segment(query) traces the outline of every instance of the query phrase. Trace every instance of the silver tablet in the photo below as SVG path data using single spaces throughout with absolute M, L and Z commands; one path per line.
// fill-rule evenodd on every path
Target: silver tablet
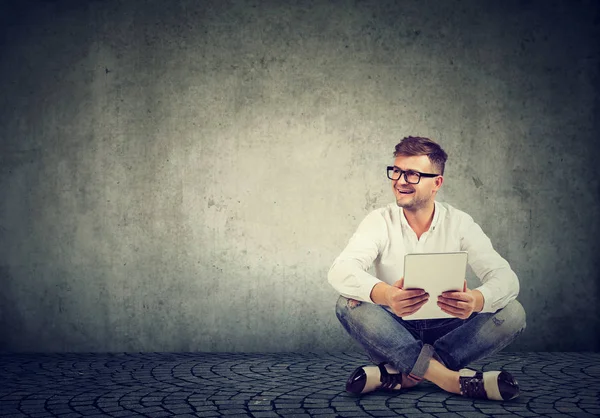
M 405 255 L 404 266 L 404 289 L 424 289 L 429 295 L 429 301 L 413 314 L 402 318 L 406 320 L 448 318 L 454 317 L 443 312 L 437 305 L 438 296 L 447 291 L 463 291 L 467 262 L 467 251 L 439 253 L 413 253 Z

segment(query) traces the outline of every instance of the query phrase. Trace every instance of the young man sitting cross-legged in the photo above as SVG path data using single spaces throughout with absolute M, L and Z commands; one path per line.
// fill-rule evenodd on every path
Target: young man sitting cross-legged
M 489 239 L 469 215 L 447 204 L 435 201 L 436 194 L 442 185 L 446 154 L 438 144 L 428 138 L 406 137 L 395 147 L 395 164 L 387 169 L 396 203 L 371 212 L 361 223 L 345 249 L 335 260 L 328 274 L 329 283 L 340 293 L 336 308 L 337 317 L 350 335 L 362 345 L 375 365 L 358 367 L 350 376 L 346 385 L 347 392 L 362 394 L 378 389 L 396 390 L 414 386 L 425 378 L 446 391 L 468 397 L 498 400 L 507 400 L 519 396 L 518 382 L 506 371 L 479 372 L 466 368 L 471 363 L 501 350 L 525 329 L 525 311 L 516 299 L 519 288 L 518 279 L 506 260 L 495 251 Z M 467 251 L 469 265 L 483 284 L 475 289 L 467 289 L 466 282 L 462 291 L 447 292 L 436 298 L 440 309 L 453 317 L 448 319 L 406 320 L 402 318 L 418 311 L 431 297 L 421 289 L 403 289 L 404 254 Z M 366 272 L 373 264 L 376 277 Z

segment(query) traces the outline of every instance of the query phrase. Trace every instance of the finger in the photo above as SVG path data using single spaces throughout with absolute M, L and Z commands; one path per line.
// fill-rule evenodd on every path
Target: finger
M 458 292 L 443 292 L 441 297 L 443 297 L 449 299 L 459 300 L 464 301 L 468 301 L 470 297 L 468 293 Z
M 410 307 L 411 308 L 405 309 L 403 310 L 403 314 L 399 316 L 406 316 L 411 315 L 417 312 L 426 302 L 427 301 L 423 301 L 419 303 Z
M 421 296 L 413 298 L 401 300 L 394 304 L 395 305 L 391 308 L 395 311 L 404 312 L 408 309 L 412 309 L 413 307 L 417 305 L 426 303 L 430 297 L 426 294 Z
M 403 290 L 403 294 L 405 298 L 409 298 L 422 295 L 426 293 L 424 289 L 409 289 L 407 290 Z
M 402 289 L 404 283 L 404 279 L 403 277 L 397 281 L 392 285 L 397 288 Z
M 461 319 L 465 319 L 465 317 L 463 314 L 450 311 L 446 309 L 441 309 L 442 311 L 443 312 L 453 317 Z
M 463 292 L 466 292 L 467 290 L 467 283 L 466 278 L 464 281 Z
M 457 317 L 464 317 L 468 311 L 468 307 L 463 305 L 455 306 L 450 304 L 439 302 L 438 301 L 438 306 L 443 311 Z
M 417 294 L 410 297 L 406 297 L 406 294 L 399 294 L 394 296 L 393 301 L 394 303 L 399 306 L 409 306 L 422 300 L 426 300 L 429 298 L 429 294 L 425 293 L 419 293 L 421 294 Z
M 455 308 L 450 300 L 442 300 L 438 299 L 437 304 L 440 308 L 446 308 L 448 309 Z
M 439 306 L 440 302 L 442 304 L 450 306 L 454 306 L 452 304 L 452 299 L 446 298 L 440 296 L 439 298 L 438 296 L 438 300 L 437 302 Z
M 467 310 L 471 304 L 469 300 L 467 300 L 467 301 L 454 299 L 439 297 L 438 300 L 439 303 L 443 303 L 448 305 L 454 307 L 465 310 Z
M 450 299 L 438 299 L 438 305 L 441 304 L 457 309 L 464 311 L 468 310 L 469 306 L 469 304 L 465 302 L 461 301 L 458 301 Z
M 446 304 L 438 303 L 438 305 L 442 311 L 453 316 L 458 317 L 462 317 L 465 313 L 461 310 L 452 306 Z
M 404 306 L 406 307 L 410 307 L 416 305 L 416 304 L 425 303 L 427 302 L 429 298 L 429 294 L 425 294 L 420 296 L 408 299 L 405 300 Z

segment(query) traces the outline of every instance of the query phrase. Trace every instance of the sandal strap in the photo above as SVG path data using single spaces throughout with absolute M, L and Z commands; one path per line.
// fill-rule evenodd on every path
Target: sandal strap
M 379 363 L 378 367 L 380 371 L 380 381 L 382 384 L 381 389 L 393 389 L 400 384 L 401 387 L 402 379 L 402 374 L 400 373 L 394 374 L 390 374 L 385 367 L 385 363 Z
M 488 399 L 484 384 L 483 373 L 481 372 L 476 372 L 475 375 L 470 377 L 463 376 L 459 377 L 461 394 L 468 397 L 472 398 L 481 399 Z

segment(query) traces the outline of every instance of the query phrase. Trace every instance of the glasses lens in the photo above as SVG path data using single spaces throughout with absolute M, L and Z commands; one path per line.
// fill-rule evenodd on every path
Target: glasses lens
M 400 176 L 400 171 L 397 169 L 393 167 L 388 167 L 387 171 L 387 175 L 389 179 L 393 180 L 397 180 Z
M 411 184 L 415 184 L 419 183 L 420 178 L 420 174 L 417 172 L 411 171 L 407 171 L 406 174 L 406 178 L 407 182 Z

